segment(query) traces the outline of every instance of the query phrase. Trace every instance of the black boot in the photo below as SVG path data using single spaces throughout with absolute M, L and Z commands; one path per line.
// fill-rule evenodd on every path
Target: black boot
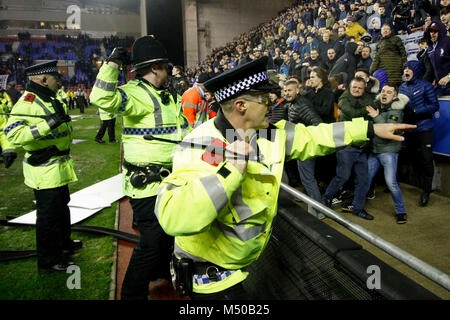
M 427 206 L 428 202 L 429 202 L 430 192 L 424 191 L 421 195 L 420 200 L 420 204 L 423 206 Z

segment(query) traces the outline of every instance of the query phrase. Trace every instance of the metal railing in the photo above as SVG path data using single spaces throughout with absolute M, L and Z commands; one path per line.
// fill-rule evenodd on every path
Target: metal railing
M 281 183 L 281 189 L 287 192 L 291 195 L 301 200 L 315 209 L 321 212 L 325 215 L 369 242 L 407 265 L 416 271 L 448 290 L 450 290 L 450 277 L 446 274 L 391 243 L 383 239 L 355 223 L 348 221 L 339 214 L 321 203 L 313 199 L 284 183 Z

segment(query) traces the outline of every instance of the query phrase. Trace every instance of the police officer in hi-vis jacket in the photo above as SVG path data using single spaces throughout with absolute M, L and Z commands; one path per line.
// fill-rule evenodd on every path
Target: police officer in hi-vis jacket
M 206 89 L 213 94 L 221 106 L 216 117 L 202 124 L 186 136 L 175 152 L 173 159 L 173 171 L 159 186 L 155 212 L 163 229 L 169 234 L 175 236 L 173 270 L 179 290 L 193 299 L 249 299 L 242 283 L 248 275 L 246 267 L 258 258 L 269 241 L 273 220 L 277 213 L 277 201 L 283 172 L 284 162 L 293 159 L 303 160 L 333 152 L 337 148 L 367 140 L 375 135 L 390 139 L 403 139 L 394 135 L 394 130 L 411 127 L 403 124 L 372 124 L 361 118 L 350 121 L 306 127 L 302 124 L 296 124 L 283 120 L 270 125 L 268 117 L 271 106 L 268 94 L 274 88 L 268 81 L 266 56 L 233 69 L 205 82 Z
M 123 191 L 130 199 L 134 220 L 140 233 L 140 241 L 134 249 L 124 280 L 121 293 L 121 299 L 146 299 L 149 292 L 149 282 L 160 278 L 170 279 L 169 265 L 173 238 L 166 235 L 160 226 L 154 214 L 157 191 L 162 178 L 168 175 L 172 167 L 172 155 L 176 145 L 155 140 L 145 140 L 144 135 L 151 135 L 165 139 L 181 141 L 189 127 L 176 92 L 171 92 L 167 89 L 168 75 L 168 57 L 165 47 L 153 36 L 144 36 L 134 42 L 132 50 L 132 71 L 136 71 L 136 79 L 118 87 L 119 68 L 129 62 L 128 52 L 123 48 L 115 48 L 100 70 L 90 96 L 91 104 L 99 108 L 99 111 L 123 117 L 122 139 L 124 152 L 123 175 Z
M 39 272 L 65 272 L 71 263 L 65 260 L 64 251 L 71 253 L 83 246 L 80 240 L 71 240 L 70 211 L 68 205 L 70 200 L 69 183 L 77 181 L 73 160 L 70 155 L 70 147 L 72 143 L 72 130 L 71 119 L 67 112 L 67 106 L 57 94 L 60 83 L 60 75 L 57 68 L 57 60 L 39 64 L 24 69 L 28 79 L 26 90 L 12 110 L 4 131 L 8 140 L 14 145 L 22 147 L 26 151 L 23 161 L 23 173 L 25 180 L 25 184 L 34 190 L 36 201 L 36 229 L 37 263 Z

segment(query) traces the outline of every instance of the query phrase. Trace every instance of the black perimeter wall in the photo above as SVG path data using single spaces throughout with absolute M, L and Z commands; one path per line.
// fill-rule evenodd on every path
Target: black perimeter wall
M 170 62 L 176 65 L 180 65 L 184 66 L 184 56 L 183 33 L 182 4 L 181 5 L 181 0 L 146 0 L 147 20 L 147 32 L 150 36 L 152 34 L 163 43 L 167 50 Z

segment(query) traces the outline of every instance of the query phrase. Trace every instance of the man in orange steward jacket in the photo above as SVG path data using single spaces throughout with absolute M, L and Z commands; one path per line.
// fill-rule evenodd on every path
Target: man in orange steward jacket
M 211 109 L 206 96 L 206 89 L 202 83 L 209 79 L 208 73 L 203 73 L 198 76 L 196 83 L 182 95 L 181 101 L 184 114 L 188 120 L 189 124 L 192 128 L 195 128 L 207 120 L 214 118 L 216 116 L 216 112 Z

